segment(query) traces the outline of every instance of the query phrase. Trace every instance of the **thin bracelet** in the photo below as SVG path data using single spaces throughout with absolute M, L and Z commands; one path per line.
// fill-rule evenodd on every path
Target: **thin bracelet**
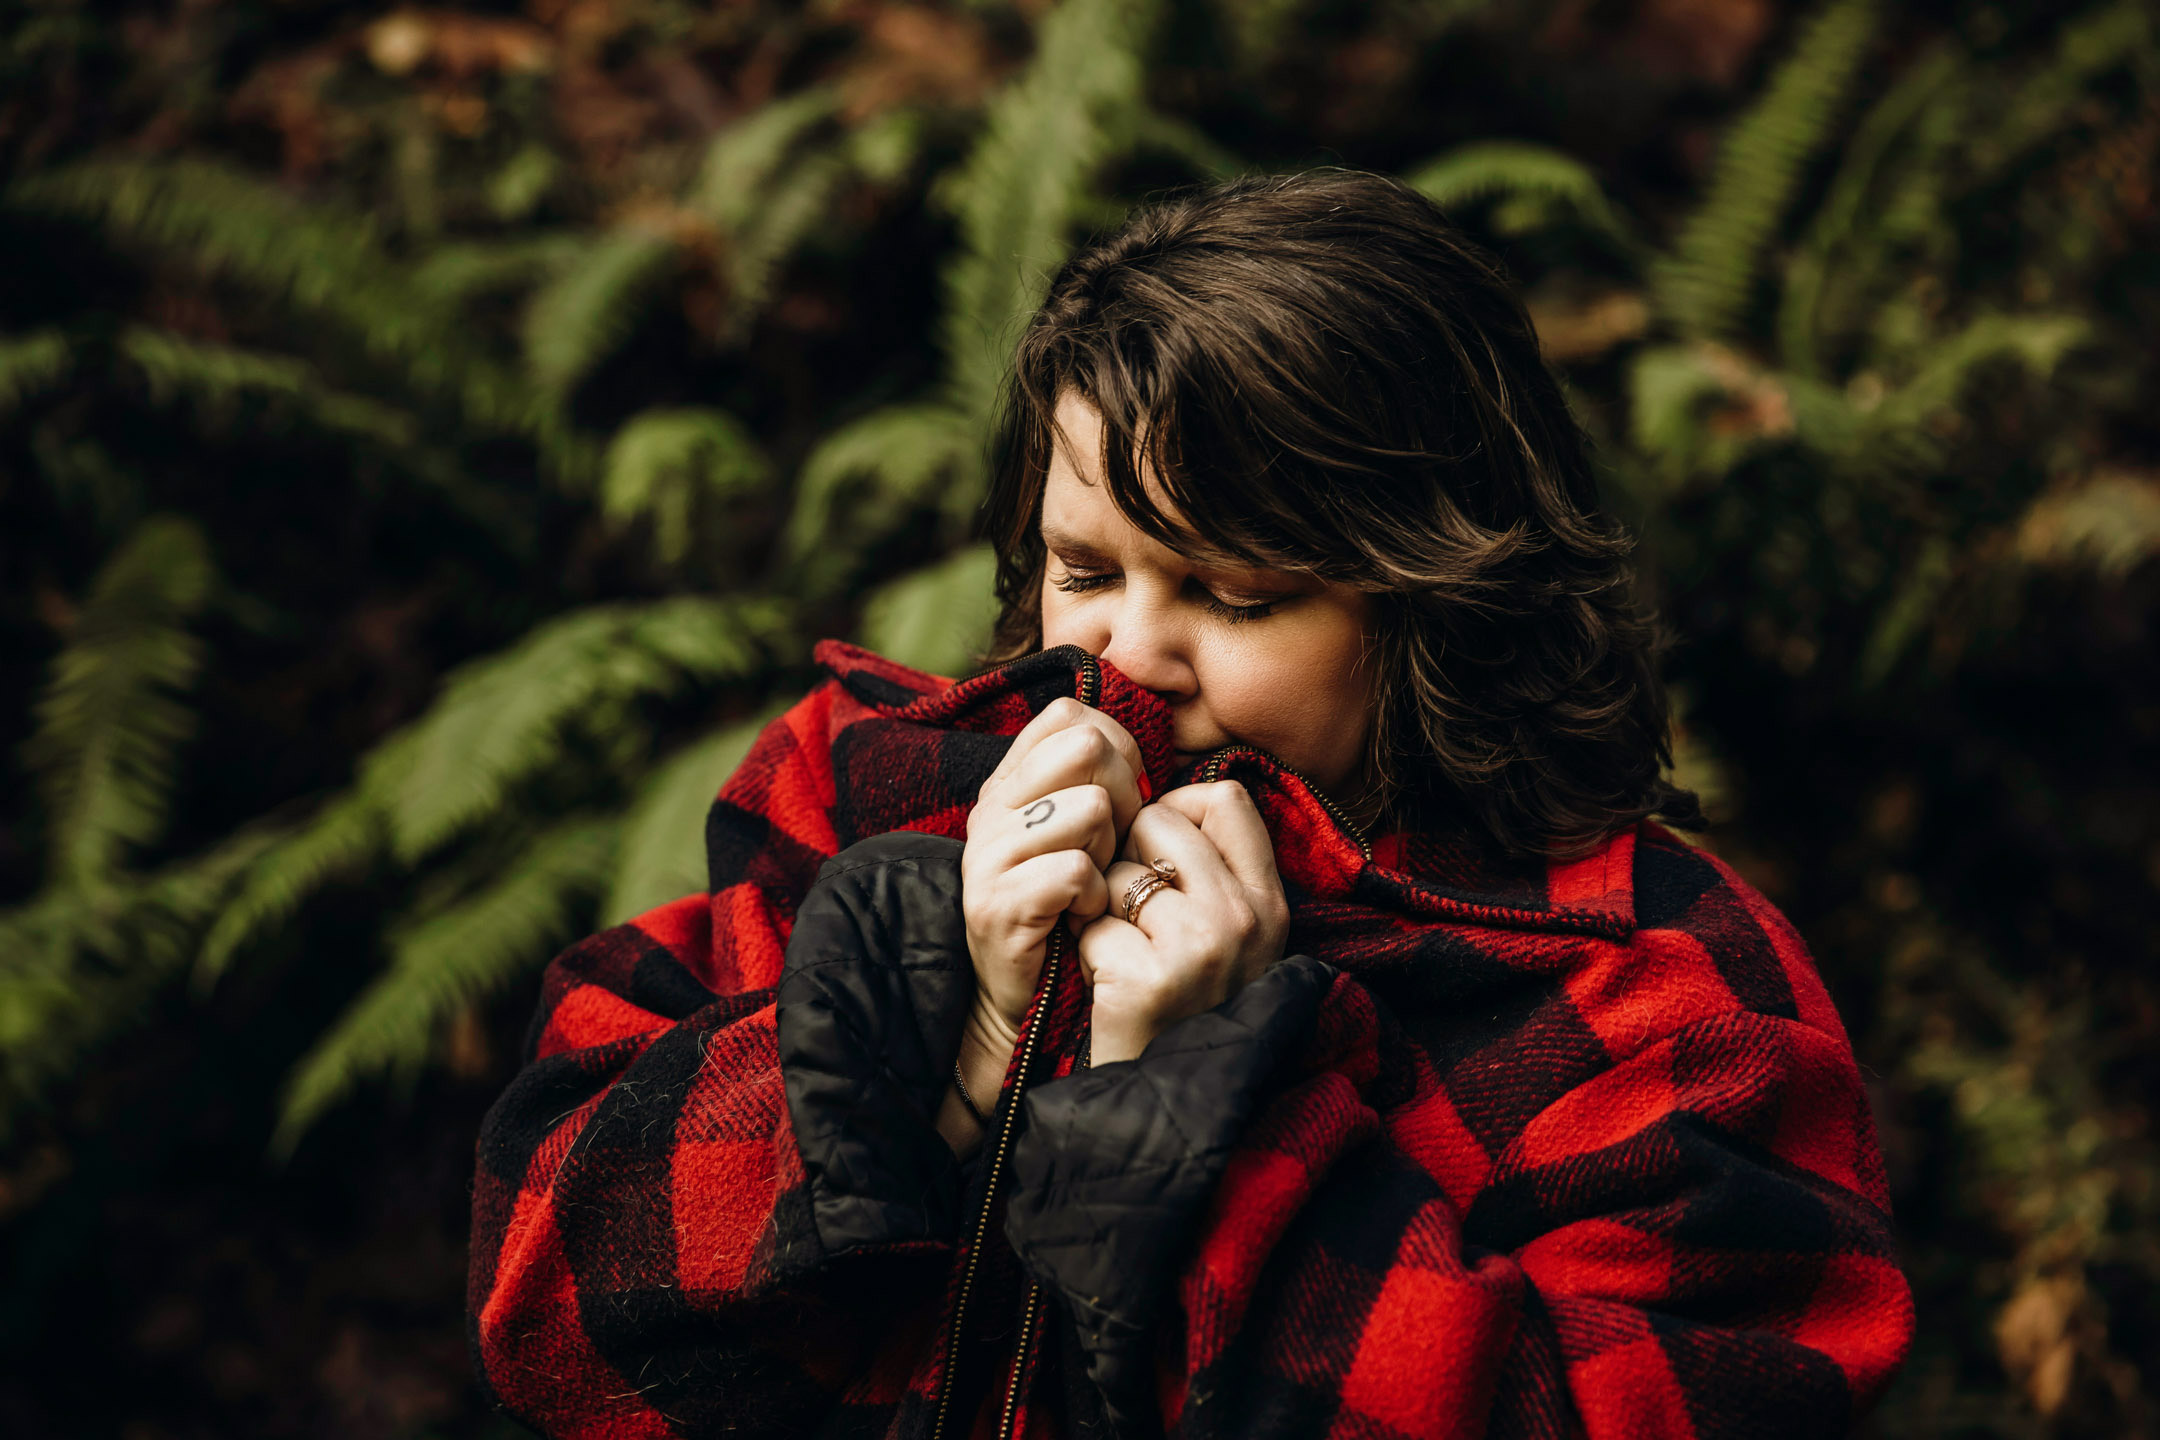
M 959 1097 L 979 1127 L 987 1130 L 988 1119 L 972 1099 L 964 1080 L 960 1063 L 956 1056 L 953 1068 L 953 1079 Z

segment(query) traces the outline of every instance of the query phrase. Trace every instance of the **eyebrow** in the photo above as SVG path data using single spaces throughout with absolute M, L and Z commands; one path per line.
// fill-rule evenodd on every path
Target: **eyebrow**
M 1071 532 L 1044 524 L 1040 532 L 1046 547 L 1059 555 L 1061 559 L 1091 565 L 1107 565 L 1113 563 L 1113 558 L 1093 543 Z
M 1091 568 L 1115 568 L 1116 558 L 1081 536 L 1046 523 L 1040 526 L 1040 533 L 1047 548 L 1068 564 Z M 1294 572 L 1278 571 L 1274 567 L 1256 566 L 1219 551 L 1185 557 L 1200 568 L 1291 575 L 1294 581 Z

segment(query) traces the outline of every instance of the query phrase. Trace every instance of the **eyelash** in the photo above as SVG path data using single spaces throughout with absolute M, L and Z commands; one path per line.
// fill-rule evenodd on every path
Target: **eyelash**
M 1202 608 L 1208 613 L 1233 624 L 1261 619 L 1273 614 L 1279 602 L 1271 600 L 1245 605 L 1234 605 L 1202 589 Z M 1084 574 L 1070 572 L 1063 578 L 1052 582 L 1063 593 L 1085 593 L 1102 588 L 1116 578 L 1113 574 Z

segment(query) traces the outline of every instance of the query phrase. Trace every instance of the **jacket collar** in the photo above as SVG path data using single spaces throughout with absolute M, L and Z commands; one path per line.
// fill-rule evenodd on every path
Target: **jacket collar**
M 1264 751 L 1240 745 L 1226 748 L 1181 771 L 1174 765 L 1169 710 L 1156 696 L 1076 646 L 1041 652 L 958 682 L 919 672 L 842 641 L 819 644 L 815 657 L 856 699 L 896 720 L 935 728 L 1013 735 L 1054 698 L 1071 695 L 1104 711 L 1132 733 L 1142 753 L 1149 795 L 1195 780 L 1232 779 L 1248 784 L 1270 828 L 1284 880 L 1308 902 L 1372 906 L 1421 920 L 1623 937 L 1635 928 L 1633 881 L 1634 828 L 1618 832 L 1582 858 L 1552 862 L 1511 858 L 1465 834 L 1418 830 L 1363 837 L 1300 775 Z

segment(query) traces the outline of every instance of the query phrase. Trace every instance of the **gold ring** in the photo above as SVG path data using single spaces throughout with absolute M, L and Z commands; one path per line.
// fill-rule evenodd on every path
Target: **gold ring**
M 1124 896 L 1124 917 L 1128 923 L 1135 923 L 1139 908 L 1161 890 L 1169 887 L 1169 882 L 1156 873 L 1151 872 L 1134 881 Z
M 1133 923 L 1140 907 L 1161 890 L 1169 887 L 1177 872 L 1175 864 L 1165 858 L 1149 862 L 1149 872 L 1136 879 L 1128 889 L 1124 898 L 1124 915 L 1128 923 Z

